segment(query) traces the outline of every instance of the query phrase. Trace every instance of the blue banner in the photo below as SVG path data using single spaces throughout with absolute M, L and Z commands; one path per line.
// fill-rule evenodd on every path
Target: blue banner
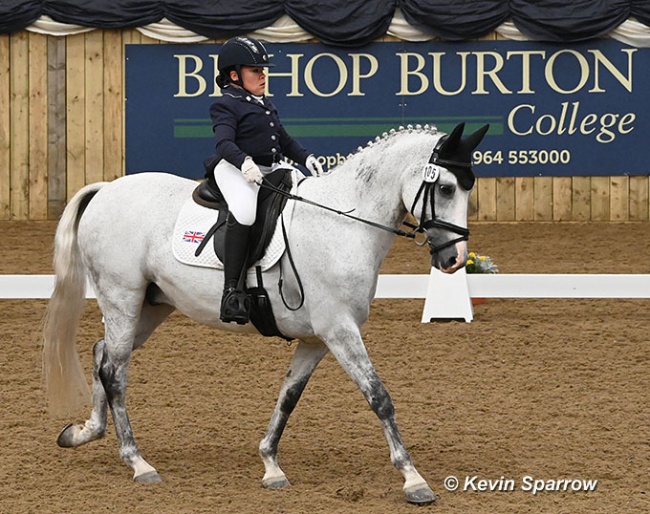
M 644 152 L 650 127 L 650 49 L 633 48 L 610 39 L 568 45 L 509 41 L 484 41 L 453 43 L 375 43 L 359 49 L 339 49 L 315 43 L 266 44 L 275 67 L 269 69 L 267 81 L 268 95 L 277 106 L 285 128 L 328 168 L 343 162 L 347 155 L 382 133 L 398 126 L 433 124 L 446 133 L 459 122 L 466 122 L 466 133 L 489 122 L 490 132 L 473 156 L 478 177 L 629 175 L 649 175 L 650 166 Z M 213 153 L 214 143 L 208 109 L 221 93 L 214 81 L 220 45 L 126 45 L 126 174 L 158 169 L 198 179 L 204 174 L 202 162 Z

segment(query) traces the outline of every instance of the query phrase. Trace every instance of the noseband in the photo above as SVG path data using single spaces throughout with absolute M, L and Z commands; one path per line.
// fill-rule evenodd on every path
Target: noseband
M 435 208 L 435 186 L 440 175 L 440 166 L 451 166 L 462 169 L 465 178 L 468 171 L 471 175 L 471 166 L 465 163 L 444 160 L 439 157 L 439 152 L 445 138 L 441 138 L 434 149 L 431 157 L 423 172 L 423 181 L 414 199 L 410 212 L 419 219 L 419 224 L 414 228 L 416 233 L 426 233 L 427 229 L 436 228 L 459 234 L 459 237 L 436 246 L 432 245 L 431 237 L 427 236 L 425 241 L 429 246 L 431 254 L 438 252 L 461 241 L 467 241 L 470 233 L 469 229 L 437 218 Z M 420 198 L 422 198 L 422 207 L 419 217 L 415 215 L 415 208 Z M 430 217 L 427 218 L 427 210 L 430 210 Z

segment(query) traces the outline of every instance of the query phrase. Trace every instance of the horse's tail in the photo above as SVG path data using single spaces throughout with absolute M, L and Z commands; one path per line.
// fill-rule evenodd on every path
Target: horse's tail
M 85 302 L 86 280 L 86 271 L 78 245 L 77 232 L 80 218 L 91 199 L 107 182 L 100 182 L 85 186 L 73 197 L 64 210 L 56 231 L 53 264 L 56 280 L 55 287 L 47 308 L 44 321 L 43 344 L 43 373 L 49 409 L 53 415 L 62 416 L 73 412 L 88 403 L 90 395 L 89 389 L 75 344 L 76 333 Z

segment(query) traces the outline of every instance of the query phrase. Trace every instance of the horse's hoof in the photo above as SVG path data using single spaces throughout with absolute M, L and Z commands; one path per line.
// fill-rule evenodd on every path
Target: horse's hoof
M 64 448 L 69 448 L 77 446 L 74 442 L 75 428 L 74 424 L 71 423 L 64 427 L 58 436 L 56 441 L 58 446 Z
M 151 471 L 135 477 L 134 476 L 134 481 L 138 483 L 149 484 L 161 483 L 162 479 L 159 474 L 155 471 Z
M 426 485 L 420 486 L 410 491 L 405 491 L 406 498 L 408 502 L 417 505 L 422 506 L 431 504 L 435 502 L 437 498 L 431 489 Z
M 262 480 L 263 487 L 271 489 L 278 489 L 290 486 L 290 483 L 286 477 L 273 477 L 275 478 L 264 479 Z

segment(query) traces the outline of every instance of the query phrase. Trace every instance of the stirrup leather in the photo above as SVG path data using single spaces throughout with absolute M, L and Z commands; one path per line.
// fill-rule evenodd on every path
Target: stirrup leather
M 250 320 L 251 300 L 249 296 L 246 292 L 232 288 L 230 288 L 224 292 L 222 300 L 220 318 L 223 323 L 235 322 L 241 325 L 247 324 Z

